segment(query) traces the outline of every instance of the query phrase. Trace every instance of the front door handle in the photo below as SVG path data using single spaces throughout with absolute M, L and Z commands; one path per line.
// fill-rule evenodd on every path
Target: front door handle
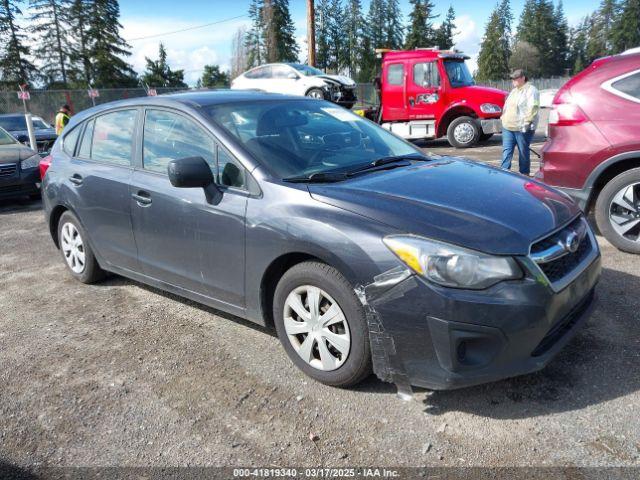
M 69 181 L 74 184 L 74 185 L 79 186 L 83 183 L 83 179 L 82 176 L 76 173 L 69 177 Z
M 144 206 L 149 205 L 152 203 L 152 199 L 150 197 L 149 193 L 142 191 L 140 191 L 136 194 L 132 194 L 132 198 L 136 200 L 139 205 Z

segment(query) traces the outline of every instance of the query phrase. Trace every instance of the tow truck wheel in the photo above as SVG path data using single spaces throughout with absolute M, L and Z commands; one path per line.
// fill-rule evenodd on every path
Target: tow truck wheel
M 449 125 L 447 131 L 447 137 L 450 144 L 456 148 L 467 148 L 476 144 L 480 138 L 481 132 L 479 125 L 474 118 L 466 116 L 455 118 Z

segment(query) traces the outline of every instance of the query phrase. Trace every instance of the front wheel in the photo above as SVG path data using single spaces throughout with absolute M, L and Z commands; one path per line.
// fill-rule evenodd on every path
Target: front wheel
M 620 174 L 607 183 L 598 196 L 595 207 L 595 219 L 601 233 L 609 242 L 619 249 L 627 252 L 640 254 L 640 168 L 635 168 Z
M 341 387 L 348 387 L 358 383 L 371 373 L 371 357 L 367 324 L 363 308 L 347 280 L 335 269 L 325 264 L 317 262 L 304 262 L 293 267 L 284 274 L 276 288 L 273 306 L 274 322 L 279 339 L 289 357 L 297 367 L 309 376 L 325 384 Z
M 324 91 L 320 88 L 311 88 L 308 92 L 307 90 L 306 96 L 312 98 L 320 100 L 324 100 L 325 99 L 325 95 Z
M 479 124 L 474 118 L 466 116 L 462 116 L 453 120 L 449 125 L 447 129 L 447 137 L 450 144 L 456 148 L 467 148 L 476 144 L 480 138 L 481 132 Z

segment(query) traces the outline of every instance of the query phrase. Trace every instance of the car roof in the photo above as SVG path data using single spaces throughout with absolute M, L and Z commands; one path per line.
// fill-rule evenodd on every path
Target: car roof
M 83 111 L 71 118 L 82 119 L 110 109 L 132 106 L 164 106 L 169 107 L 174 106 L 186 106 L 194 108 L 198 108 L 224 104 L 266 101 L 284 101 L 291 100 L 304 101 L 306 97 L 265 92 L 258 90 L 214 90 L 192 91 L 154 96 L 138 97 L 101 104 Z M 313 102 L 313 99 L 306 99 Z

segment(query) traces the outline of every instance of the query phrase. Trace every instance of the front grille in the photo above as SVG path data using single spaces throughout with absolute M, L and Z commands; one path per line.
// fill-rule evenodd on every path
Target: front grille
M 584 260 L 592 253 L 594 247 L 591 240 L 585 220 L 581 216 L 566 227 L 555 233 L 537 242 L 531 246 L 531 254 L 540 269 L 551 283 L 558 282 L 574 271 L 580 264 Z M 576 252 L 565 251 L 557 245 L 562 244 L 569 233 L 580 233 L 581 239 Z M 554 248 L 560 250 L 561 256 L 548 260 L 537 259 L 544 252 Z
M 569 312 L 570 313 L 556 323 L 543 338 L 541 341 L 531 354 L 534 357 L 542 355 L 552 348 L 566 333 L 572 329 L 582 316 L 593 300 L 595 292 L 591 291 L 584 300 L 583 300 Z
M 15 175 L 17 171 L 17 164 L 3 164 L 1 165 L 0 166 L 0 177 L 7 177 Z

